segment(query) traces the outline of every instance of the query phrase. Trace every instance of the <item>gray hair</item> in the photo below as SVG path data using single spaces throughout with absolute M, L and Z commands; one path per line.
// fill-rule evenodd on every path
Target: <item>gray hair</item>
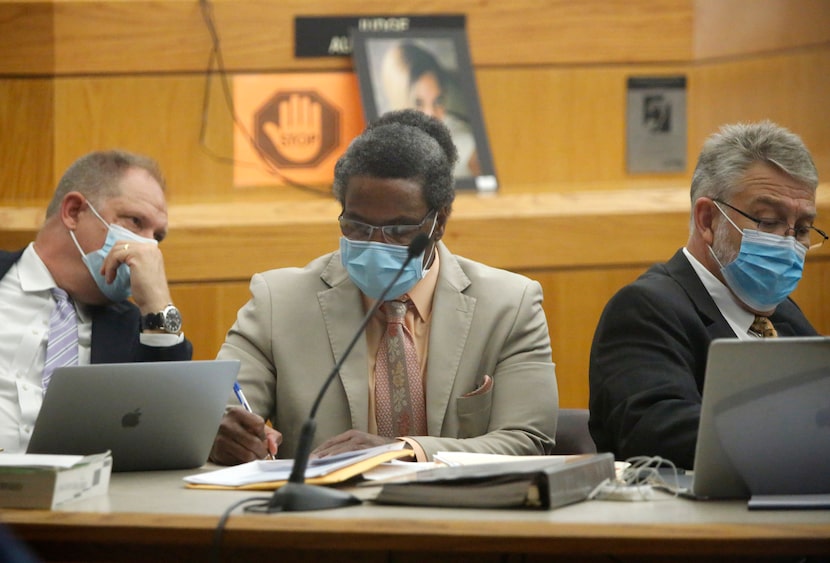
M 96 205 L 121 193 L 120 180 L 128 170 L 136 168 L 147 171 L 159 184 L 163 190 L 167 189 L 158 162 L 149 157 L 120 150 L 92 152 L 76 160 L 66 171 L 60 180 L 46 211 L 46 218 L 50 217 L 57 212 L 65 195 L 73 191 L 79 192 Z
M 764 162 L 774 166 L 812 190 L 816 190 L 818 183 L 818 173 L 810 153 L 799 136 L 770 121 L 766 120 L 756 123 L 742 123 L 722 126 L 719 132 L 709 137 L 703 145 L 693 176 L 691 186 L 691 198 L 692 206 L 699 197 L 728 200 L 733 194 L 747 169 L 756 162 Z
M 339 202 L 344 206 L 347 186 L 352 177 L 361 176 L 389 179 L 408 179 L 420 183 L 427 206 L 432 210 L 450 208 L 455 196 L 453 170 L 457 157 L 457 152 L 448 129 L 441 121 L 417 111 L 408 109 L 387 113 L 367 127 L 361 135 L 354 139 L 335 166 L 334 173 L 333 193 Z

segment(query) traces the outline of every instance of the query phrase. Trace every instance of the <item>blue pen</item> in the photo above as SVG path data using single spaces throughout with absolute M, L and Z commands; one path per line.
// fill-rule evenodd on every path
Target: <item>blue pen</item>
M 237 398 L 240 403 L 249 413 L 253 412 L 251 407 L 244 395 L 241 387 L 238 382 L 234 382 L 233 387 L 234 392 Z
M 240 403 L 245 409 L 248 413 L 253 413 L 252 409 L 245 396 L 238 382 L 234 382 L 233 387 L 234 392 L 237 398 Z M 266 459 L 271 460 L 275 458 L 269 453 L 266 457 Z

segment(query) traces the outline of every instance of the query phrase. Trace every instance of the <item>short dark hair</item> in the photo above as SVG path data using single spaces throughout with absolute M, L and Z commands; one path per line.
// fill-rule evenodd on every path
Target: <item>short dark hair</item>
M 135 168 L 147 171 L 161 186 L 162 190 L 166 190 L 165 182 L 158 163 L 150 157 L 121 150 L 108 150 L 91 152 L 77 159 L 64 173 L 47 208 L 46 214 L 47 218 L 57 212 L 64 197 L 68 192 L 77 191 L 97 205 L 104 200 L 120 195 L 120 180 L 128 170 Z
M 431 210 L 450 209 L 455 196 L 453 169 L 458 158 L 451 134 L 445 125 L 439 120 L 413 109 L 406 109 L 387 113 L 368 126 L 361 135 L 354 139 L 335 165 L 333 191 L 338 201 L 344 206 L 346 188 L 351 177 L 360 176 L 416 180 L 421 184 L 426 204 Z

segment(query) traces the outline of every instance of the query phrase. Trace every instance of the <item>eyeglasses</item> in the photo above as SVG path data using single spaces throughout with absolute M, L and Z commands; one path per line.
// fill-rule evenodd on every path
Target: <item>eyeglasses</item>
M 388 243 L 405 246 L 411 243 L 429 219 L 435 214 L 435 210 L 431 210 L 426 215 L 418 224 L 412 225 L 403 225 L 405 224 L 376 226 L 359 221 L 346 218 L 341 214 L 338 219 L 342 235 L 351 240 L 362 241 L 367 241 L 371 239 L 376 230 L 380 230 L 384 241 Z
M 757 230 L 765 233 L 783 236 L 788 236 L 791 231 L 797 241 L 811 250 L 820 247 L 828 237 L 826 233 L 812 225 L 796 226 L 798 227 L 791 226 L 785 221 L 769 219 L 761 219 L 754 217 L 735 207 L 721 200 L 715 199 L 714 201 L 727 207 L 738 213 L 744 217 L 757 224 Z

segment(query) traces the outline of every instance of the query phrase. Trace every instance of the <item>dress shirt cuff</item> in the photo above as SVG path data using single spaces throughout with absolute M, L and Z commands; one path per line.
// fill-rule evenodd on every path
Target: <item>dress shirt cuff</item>
M 140 343 L 146 345 L 156 347 L 171 347 L 181 343 L 184 341 L 184 334 L 154 333 L 142 332 L 140 335 Z

